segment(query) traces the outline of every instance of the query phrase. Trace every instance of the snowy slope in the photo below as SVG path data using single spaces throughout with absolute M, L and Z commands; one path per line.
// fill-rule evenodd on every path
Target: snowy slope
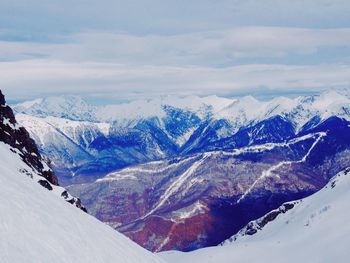
M 17 154 L 11 151 L 9 146 L 0 142 L 0 201 L 0 209 L 1 213 L 0 222 L 0 248 L 1 262 L 8 263 L 36 262 L 65 263 L 91 262 L 96 263 L 121 262 L 119 263 L 163 262 L 162 260 L 143 249 L 119 233 L 61 199 L 51 192 L 42 187 L 29 177 L 19 171 L 24 167 L 29 170 Z
M 286 204 L 276 211 L 280 211 L 274 220 L 271 212 L 262 218 L 252 222 L 245 228 L 221 246 L 202 249 L 190 253 L 166 252 L 159 254 L 170 262 L 202 262 L 223 262 L 263 262 L 298 262 L 333 262 L 342 263 L 348 262 L 348 250 L 350 242 L 350 227 L 348 223 L 350 219 L 350 170 L 348 169 L 335 176 L 326 187 L 308 198 Z M 289 205 L 289 209 L 285 208 Z
M 53 133 L 59 133 L 67 138 L 71 139 L 75 143 L 86 147 L 97 137 L 103 135 L 108 135 L 110 126 L 110 124 L 106 123 L 96 123 L 85 121 L 74 121 L 66 119 L 49 116 L 44 118 L 41 118 L 23 114 L 17 114 L 16 117 L 17 121 L 27 128 L 32 137 L 37 136 L 35 141 L 39 144 L 45 144 L 45 140 L 44 136 L 48 136 L 48 134 Z

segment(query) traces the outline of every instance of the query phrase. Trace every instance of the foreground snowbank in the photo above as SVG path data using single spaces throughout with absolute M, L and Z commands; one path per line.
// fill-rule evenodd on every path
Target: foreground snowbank
M 23 162 L 16 153 L 11 152 L 8 145 L 0 143 L 0 209 L 1 213 L 0 220 L 0 261 L 4 263 L 42 262 L 59 263 L 77 263 L 81 262 L 106 263 L 110 262 L 131 263 L 164 262 L 161 259 L 137 245 L 130 240 L 114 230 L 66 202 L 41 186 L 20 171 L 23 167 L 30 170 Z

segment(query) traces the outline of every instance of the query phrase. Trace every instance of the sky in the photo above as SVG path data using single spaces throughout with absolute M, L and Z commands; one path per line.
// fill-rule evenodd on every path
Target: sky
M 53 95 L 71 94 L 83 96 L 96 101 L 121 101 L 167 94 L 232 96 L 250 94 L 260 96 L 285 94 L 290 95 L 318 92 L 325 89 L 341 89 L 350 87 L 350 2 L 346 0 L 198 0 L 131 0 L 127 1 L 113 0 L 0 0 L 0 87 L 10 100 L 18 101 Z

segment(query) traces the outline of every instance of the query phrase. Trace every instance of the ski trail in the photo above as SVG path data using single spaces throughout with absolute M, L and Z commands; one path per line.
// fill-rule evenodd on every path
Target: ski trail
M 161 249 L 168 243 L 170 239 L 169 237 L 172 232 L 175 228 L 176 225 L 174 224 L 171 228 L 171 229 L 168 234 L 167 236 L 158 247 L 155 251 L 155 253 L 161 252 Z
M 194 213 L 198 214 L 195 212 L 199 211 L 199 213 L 202 213 L 202 210 L 208 210 L 208 208 L 204 205 L 199 202 L 201 201 L 196 201 L 194 205 L 190 205 L 192 206 L 191 211 L 185 212 L 183 213 L 187 213 L 184 217 L 180 216 L 181 217 L 177 220 L 173 221 L 173 224 L 168 232 L 167 236 L 166 237 L 157 248 L 155 251 L 156 253 L 161 252 L 161 251 L 169 242 L 171 238 L 173 233 L 178 225 L 185 222 L 187 218 L 189 218 L 193 212 Z
M 209 153 L 204 153 L 202 158 L 196 162 L 182 174 L 171 184 L 160 198 L 160 201 L 153 209 L 139 219 L 143 219 L 147 217 L 153 213 L 166 203 L 165 202 L 174 194 L 174 193 L 178 191 L 183 184 L 197 169 L 210 155 Z
M 289 146 L 297 143 L 314 137 L 317 135 L 319 135 L 323 133 L 321 132 L 317 133 L 316 133 L 304 135 L 300 137 L 289 140 L 291 141 L 276 143 L 267 143 L 259 145 L 249 146 L 236 149 L 235 148 L 232 152 L 224 151 L 214 151 L 211 153 L 220 153 L 229 156 L 237 156 L 246 153 L 253 152 L 257 152 L 268 151 L 278 147 L 291 147 Z
M 277 174 L 273 174 L 272 172 L 277 170 L 283 166 L 286 165 L 290 165 L 296 163 L 300 163 L 305 162 L 311 153 L 312 151 L 322 138 L 322 137 L 326 136 L 326 133 L 321 132 L 316 134 L 313 137 L 316 135 L 318 136 L 314 143 L 311 146 L 308 151 L 301 160 L 295 161 L 285 161 L 281 162 L 278 164 L 271 167 L 267 170 L 262 172 L 262 175 L 254 181 L 254 182 L 245 192 L 238 200 L 236 203 L 238 204 L 254 189 L 257 184 L 257 183 L 266 178 L 271 176 L 275 176 L 279 179 L 281 177 Z
M 177 225 L 177 223 L 174 223 L 171 227 L 166 237 L 160 244 L 155 251 L 155 253 L 161 252 L 161 251 L 165 245 L 167 245 L 170 240 L 170 238 Z
M 197 157 L 199 155 L 194 155 L 196 156 L 189 157 L 185 159 L 180 161 L 181 162 L 171 164 L 164 167 L 156 168 L 144 168 L 145 165 L 136 165 L 132 167 L 128 167 L 108 174 L 104 177 L 96 180 L 96 182 L 100 182 L 117 180 L 122 176 L 129 175 L 127 174 L 134 173 L 162 173 L 173 168 L 181 165 Z M 151 162 L 146 164 L 148 164 L 148 165 L 153 163 Z M 158 162 L 157 160 L 156 162 L 152 162 L 154 163 Z

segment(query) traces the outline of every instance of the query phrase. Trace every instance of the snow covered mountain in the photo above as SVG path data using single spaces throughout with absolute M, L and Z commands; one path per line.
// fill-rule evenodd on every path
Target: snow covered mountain
M 61 179 L 61 183 L 72 183 L 90 181 L 102 176 L 116 169 L 130 165 L 177 155 L 180 147 L 184 144 L 203 118 L 207 118 L 212 111 L 216 111 L 230 102 L 229 100 L 217 97 L 195 98 L 190 97 L 184 98 L 162 98 L 154 100 L 137 101 L 126 104 L 97 107 L 92 106 L 76 97 L 52 97 L 23 103 L 14 107 L 17 112 L 22 112 L 16 115 L 22 125 L 26 127 L 39 146 L 43 154 L 52 160 L 55 171 Z
M 282 97 L 278 97 L 268 101 L 260 101 L 250 96 L 238 99 L 228 106 L 213 115 L 214 117 L 204 122 L 192 135 L 186 143 L 182 147 L 182 151 L 187 153 L 194 152 L 202 152 L 210 150 L 219 150 L 228 143 L 229 144 L 245 131 L 244 140 L 246 145 L 252 145 L 269 141 L 268 136 L 272 136 L 276 133 L 276 128 L 279 128 L 279 137 L 270 139 L 282 141 L 298 133 L 304 128 L 310 128 L 333 116 L 350 120 L 350 100 L 348 96 L 332 91 L 326 91 L 319 95 L 302 97 L 298 97 L 293 99 Z M 285 128 L 287 134 L 281 134 Z M 262 141 L 262 137 L 267 137 L 263 140 Z
M 275 116 L 281 116 L 289 120 L 294 124 L 297 131 L 314 116 L 319 116 L 321 120 L 327 119 L 331 116 L 335 116 L 349 118 L 349 111 L 350 101 L 348 97 L 335 91 L 330 90 L 324 92 L 319 95 L 300 97 L 293 99 L 282 97 L 277 97 L 269 101 L 260 101 L 250 96 L 244 97 L 241 99 L 235 101 L 230 105 L 217 113 L 217 119 L 223 118 L 228 120 L 237 127 L 245 126 L 247 123 L 260 121 Z
M 122 262 L 129 263 L 150 262 L 158 263 L 165 262 L 144 249 L 106 225 L 68 203 L 74 204 L 78 207 L 83 209 L 79 200 L 69 195 L 67 191 L 61 187 L 57 186 L 57 179 L 47 165 L 41 158 L 35 145 L 24 128 L 17 124 L 11 109 L 6 104 L 4 98 L 0 90 L 0 193 L 0 207 L 1 211 L 0 230 L 0 248 L 1 262 L 8 263 L 33 262 L 95 262 Z
M 318 95 L 294 98 L 278 97 L 268 101 L 260 101 L 250 96 L 233 99 L 222 98 L 214 96 L 202 97 L 190 96 L 186 97 L 166 96 L 158 98 L 134 101 L 117 105 L 97 106 L 90 105 L 79 97 L 75 96 L 70 96 L 50 97 L 42 99 L 38 99 L 18 104 L 13 107 L 16 112 L 39 117 L 45 117 L 50 116 L 79 121 L 102 122 L 117 122 L 125 126 L 131 122 L 137 120 L 155 117 L 161 118 L 167 115 L 167 107 L 178 109 L 194 113 L 202 119 L 211 115 L 215 119 L 226 119 L 237 128 L 244 126 L 253 121 L 260 121 L 278 115 L 285 117 L 291 120 L 300 128 L 315 115 L 319 115 L 321 119 L 325 119 L 331 116 L 348 117 L 350 100 L 347 93 L 343 94 L 333 90 L 329 90 Z
M 336 116 L 350 120 L 350 101 L 348 97 L 333 91 L 327 91 L 318 96 L 299 97 L 294 99 L 281 97 L 268 101 L 259 101 L 249 96 L 238 99 L 228 99 L 216 97 L 167 97 L 136 101 L 119 105 L 97 106 L 90 105 L 78 97 L 53 97 L 26 102 L 15 106 L 19 122 L 26 127 L 39 146 L 41 153 L 52 160 L 53 167 L 63 184 L 90 182 L 103 176 L 112 171 L 129 165 L 200 152 L 241 147 L 270 142 L 282 142 L 294 136 L 304 128 L 309 128 L 332 116 Z
M 45 156 L 50 159 L 52 167 L 59 178 L 61 184 L 65 184 L 65 178 L 69 179 L 76 175 L 79 177 L 79 170 L 83 169 L 96 161 L 95 153 L 88 148 L 94 140 L 108 135 L 110 125 L 106 123 L 93 123 L 85 121 L 75 121 L 54 117 L 48 117 L 42 118 L 21 114 L 17 114 L 16 117 L 19 122 L 29 131 L 30 135 L 35 141 L 38 146 L 41 153 Z M 92 174 L 99 172 L 91 168 L 85 175 L 87 177 Z M 112 169 L 119 168 L 117 167 L 112 167 Z M 101 173 L 104 174 L 105 170 Z
M 80 98 L 76 96 L 63 96 L 59 97 L 51 97 L 36 99 L 32 101 L 27 101 L 18 105 L 13 106 L 14 111 L 20 112 L 39 117 L 44 117 L 51 116 L 64 118 L 74 120 L 79 120 L 92 121 L 96 120 L 95 113 L 96 107 L 90 105 Z
M 269 262 L 334 262 L 343 263 L 348 262 L 348 245 L 350 241 L 350 227 L 348 223 L 350 219 L 349 207 L 350 193 L 350 169 L 346 169 L 334 177 L 322 190 L 309 197 L 284 204 L 277 209 L 256 220 L 251 222 L 237 234 L 225 242 L 221 246 L 202 249 L 190 253 L 172 252 L 165 252 L 160 255 L 170 262 L 212 263 L 217 262 L 261 262 L 261 258 Z
M 166 107 L 179 109 L 196 113 L 199 117 L 204 117 L 209 114 L 219 111 L 232 103 L 232 100 L 214 96 L 202 97 L 190 96 L 186 97 L 166 96 L 151 99 L 139 100 L 121 104 L 101 106 L 94 106 L 90 105 L 79 97 L 75 96 L 59 96 L 57 97 L 51 97 L 29 101 L 20 104 L 14 105 L 14 110 L 17 112 L 39 117 L 44 117 L 51 116 L 68 119 L 81 121 L 100 122 L 112 122 L 117 121 L 126 125 L 131 121 L 156 117 L 162 118 L 166 115 L 167 111 Z

